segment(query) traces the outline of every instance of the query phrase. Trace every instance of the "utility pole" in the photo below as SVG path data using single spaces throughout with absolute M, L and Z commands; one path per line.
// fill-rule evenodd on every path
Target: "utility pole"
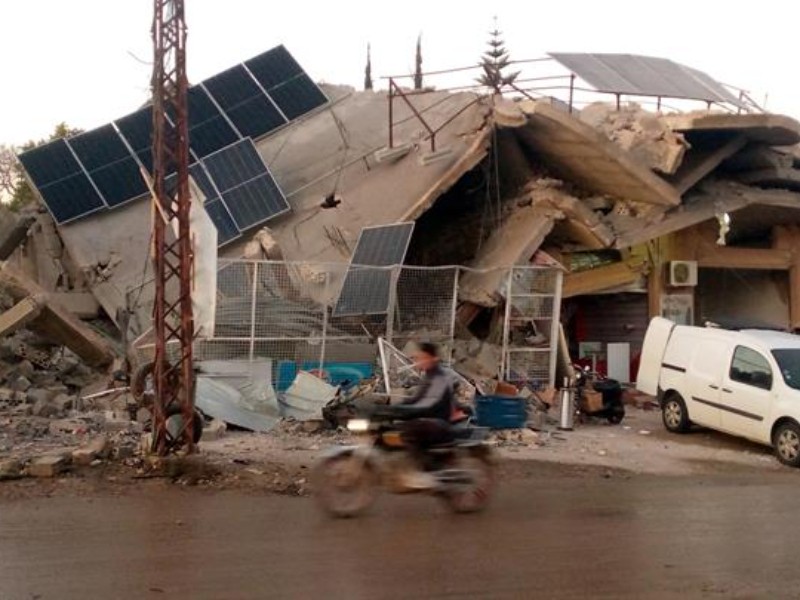
M 154 57 L 152 84 L 153 104 L 153 252 L 155 287 L 154 319 L 155 353 L 153 376 L 155 396 L 153 410 L 153 451 L 164 455 L 182 446 L 189 452 L 194 451 L 194 381 L 192 349 L 194 333 L 191 292 L 192 288 L 193 260 L 190 227 L 189 157 L 186 57 L 186 41 L 187 33 L 183 0 L 154 0 L 154 17 L 152 30 Z M 183 416 L 180 430 L 169 432 L 167 426 L 167 417 L 178 412 Z

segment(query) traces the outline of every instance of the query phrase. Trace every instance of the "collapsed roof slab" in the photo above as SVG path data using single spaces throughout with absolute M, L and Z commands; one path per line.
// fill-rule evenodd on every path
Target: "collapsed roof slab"
M 767 167 L 759 169 L 737 173 L 735 178 L 744 183 L 761 187 L 772 188 L 780 188 L 795 191 L 800 191 L 800 170 L 789 167 Z
M 387 146 L 389 127 L 387 94 L 325 87 L 329 96 L 337 98 L 330 106 L 258 142 L 257 147 L 288 199 L 293 211 L 269 224 L 286 260 L 337 262 L 347 262 L 362 228 L 413 220 L 425 212 L 435 200 L 486 157 L 490 141 L 489 109 L 476 94 L 435 92 L 411 96 L 410 101 L 432 129 L 442 129 L 436 135 L 436 155 L 431 155 L 431 145 L 424 125 L 401 99 L 394 100 L 393 129 L 394 147 L 406 147 L 407 152 L 391 160 L 378 161 L 375 153 Z M 321 208 L 322 199 L 334 193 L 341 201 L 335 208 Z M 239 256 L 245 241 L 225 248 L 225 256 Z M 439 158 L 431 163 L 425 158 Z
M 733 133 L 743 133 L 750 141 L 763 143 L 772 146 L 788 146 L 800 143 L 800 123 L 788 116 L 776 114 L 750 113 L 746 114 L 712 113 L 698 113 L 674 114 L 664 116 L 665 121 L 672 130 L 684 133 L 703 133 L 716 134 L 724 132 Z
M 631 219 L 626 226 L 618 226 L 616 248 L 624 249 L 680 231 L 714 218 L 721 213 L 732 213 L 752 205 L 778 207 L 797 210 L 800 217 L 800 194 L 782 190 L 765 190 L 727 181 L 704 184 L 701 190 L 688 196 L 684 204 L 664 214 L 660 221 L 644 226 L 637 219 Z
M 564 278 L 562 297 L 567 298 L 583 295 L 590 295 L 632 284 L 639 280 L 645 271 L 643 262 L 624 261 L 598 267 L 594 269 L 566 274 Z
M 528 264 L 533 255 L 553 228 L 555 221 L 564 215 L 558 211 L 548 207 L 533 205 L 519 209 L 509 216 L 503 224 L 494 230 L 482 249 L 479 257 L 459 280 L 459 299 L 479 306 L 490 307 L 496 306 L 502 299 L 501 291 L 508 275 L 508 268 L 513 265 Z
M 606 136 L 568 113 L 554 108 L 542 102 L 524 101 L 516 105 L 525 117 L 525 124 L 515 129 L 525 146 L 550 166 L 564 179 L 569 180 L 592 192 L 641 203 L 673 206 L 680 203 L 680 195 L 671 185 L 634 159 Z

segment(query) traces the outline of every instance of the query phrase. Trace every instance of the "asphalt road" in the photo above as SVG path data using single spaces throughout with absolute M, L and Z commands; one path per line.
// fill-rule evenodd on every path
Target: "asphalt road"
M 531 472 L 506 481 L 490 511 L 479 516 L 455 517 L 429 497 L 384 497 L 371 515 L 359 520 L 333 521 L 323 517 L 309 499 L 162 488 L 124 497 L 52 497 L 0 502 L 0 596 L 3 600 L 123 598 L 505 598 L 779 598 L 800 597 L 800 569 L 796 555 L 800 533 L 800 473 L 788 470 L 770 474 L 753 472 L 697 477 L 602 476 L 598 472 L 576 476 L 534 466 Z

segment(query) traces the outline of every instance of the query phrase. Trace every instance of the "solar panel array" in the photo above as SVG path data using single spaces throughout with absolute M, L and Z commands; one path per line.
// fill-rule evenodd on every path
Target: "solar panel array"
M 189 136 L 195 179 L 202 178 L 197 169 L 208 170 L 214 182 L 197 182 L 211 192 L 206 207 L 220 230 L 220 241 L 233 239 L 246 229 L 285 212 L 289 207 L 251 142 L 328 102 L 327 98 L 282 45 L 191 87 L 188 93 Z M 111 209 L 147 194 L 147 189 L 140 172 L 141 167 L 152 172 L 152 108 L 146 107 L 101 127 L 68 139 L 57 140 L 21 154 L 19 158 L 55 220 L 61 225 L 103 210 Z M 218 189 L 211 189 L 220 179 Z
M 333 311 L 333 317 L 385 314 L 388 310 L 392 280 L 392 271 L 386 267 L 403 264 L 415 223 L 400 223 L 387 226 L 372 227 L 362 229 L 336 305 Z

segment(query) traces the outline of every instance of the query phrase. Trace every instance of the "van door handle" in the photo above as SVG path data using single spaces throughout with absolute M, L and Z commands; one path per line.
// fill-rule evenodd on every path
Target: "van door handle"
M 710 384 L 709 387 L 714 390 L 719 390 L 719 386 L 712 384 Z
M 725 393 L 733 393 L 732 390 L 726 388 L 722 388 L 722 392 Z

